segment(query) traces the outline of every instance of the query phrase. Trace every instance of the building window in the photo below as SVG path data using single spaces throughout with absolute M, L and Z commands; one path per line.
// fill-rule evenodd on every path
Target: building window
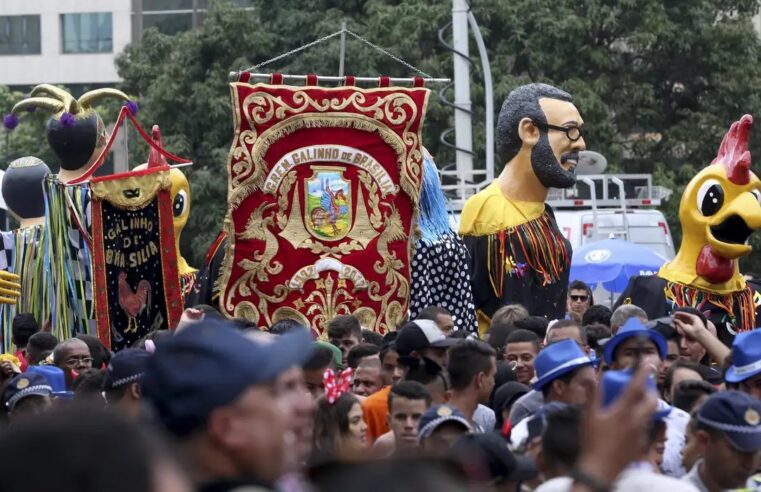
M 192 10 L 194 7 L 194 0 L 151 0 L 153 1 L 143 3 L 143 11 L 160 11 L 183 10 Z M 195 8 L 205 8 L 206 1 L 195 0 Z
M 40 17 L 37 15 L 20 15 L 18 16 L 0 16 L 0 55 L 11 55 L 40 54 Z
M 61 14 L 62 36 L 62 53 L 107 53 L 113 51 L 112 13 L 84 13 L 80 14 Z
M 173 35 L 185 31 L 189 30 L 193 27 L 192 22 L 192 13 L 169 14 L 163 13 L 151 13 L 145 12 L 143 18 L 143 28 L 146 29 L 153 27 L 157 28 L 159 32 L 169 35 Z

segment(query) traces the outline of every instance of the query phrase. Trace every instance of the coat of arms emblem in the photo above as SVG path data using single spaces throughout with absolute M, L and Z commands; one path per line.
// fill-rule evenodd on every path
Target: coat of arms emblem
M 313 166 L 314 174 L 312 179 L 307 182 L 305 202 L 306 210 L 304 216 L 306 218 L 307 230 L 315 237 L 322 240 L 339 240 L 346 236 L 352 225 L 351 196 L 351 183 L 343 178 L 343 168 Z

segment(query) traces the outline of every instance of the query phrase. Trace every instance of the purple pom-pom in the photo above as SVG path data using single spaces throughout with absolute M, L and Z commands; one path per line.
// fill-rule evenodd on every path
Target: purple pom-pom
M 134 115 L 136 115 L 139 109 L 139 105 L 138 105 L 137 101 L 131 100 L 124 104 L 130 112 Z
M 75 118 L 72 114 L 68 112 L 65 112 L 61 115 L 60 120 L 63 126 L 68 127 L 70 127 L 74 126 L 75 122 Z
M 17 115 L 13 113 L 10 113 L 3 116 L 3 124 L 6 129 L 11 130 L 15 129 L 18 125 L 19 119 Z

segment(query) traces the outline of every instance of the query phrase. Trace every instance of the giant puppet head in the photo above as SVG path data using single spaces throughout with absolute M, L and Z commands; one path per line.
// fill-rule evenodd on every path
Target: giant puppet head
M 742 290 L 745 286 L 745 281 L 738 269 L 738 258 L 749 254 L 752 249 L 748 242 L 749 236 L 761 226 L 761 181 L 750 169 L 751 157 L 748 147 L 748 136 L 754 119 L 748 114 L 732 125 L 722 142 L 717 156 L 712 163 L 697 174 L 685 188 L 680 204 L 680 219 L 683 235 L 681 247 L 675 259 L 662 267 L 659 276 L 669 280 L 692 286 L 705 291 L 722 294 Z
M 520 165 L 512 161 L 523 155 L 530 158 L 531 169 L 544 188 L 567 188 L 573 186 L 576 181 L 575 170 L 579 156 L 578 152 L 586 148 L 583 136 L 583 121 L 578 110 L 573 103 L 571 95 L 566 92 L 546 84 L 534 83 L 518 87 L 510 92 L 501 109 L 498 120 L 496 132 L 497 149 L 501 161 L 509 165 Z
M 188 275 L 198 271 L 189 265 L 180 252 L 179 245 L 182 231 L 187 223 L 190 211 L 190 189 L 188 181 L 183 172 L 176 168 L 171 168 L 170 172 L 173 219 L 173 227 L 174 231 L 176 255 L 178 263 L 178 269 L 180 276 Z M 135 167 L 135 171 L 158 165 L 168 165 L 166 158 L 153 148 L 150 149 L 148 162 Z M 154 125 L 152 129 L 152 136 L 154 140 L 163 148 L 163 142 L 158 125 Z
M 24 110 L 43 108 L 53 112 L 47 123 L 46 136 L 49 144 L 60 161 L 59 179 L 63 182 L 69 182 L 79 177 L 92 166 L 106 145 L 107 133 L 101 118 L 91 106 L 98 100 L 107 97 L 115 97 L 129 101 L 127 95 L 117 89 L 103 88 L 87 92 L 77 99 L 61 88 L 46 83 L 35 87 L 31 92 L 30 97 L 21 101 L 14 106 L 11 115 L 6 117 L 6 127 L 10 121 L 12 127 L 17 121 L 17 114 Z
M 28 156 L 17 159 L 10 163 L 3 177 L 1 192 L 8 209 L 21 223 L 22 228 L 34 222 L 39 222 L 45 218 L 45 200 L 43 182 L 51 171 L 42 160 L 32 156 Z

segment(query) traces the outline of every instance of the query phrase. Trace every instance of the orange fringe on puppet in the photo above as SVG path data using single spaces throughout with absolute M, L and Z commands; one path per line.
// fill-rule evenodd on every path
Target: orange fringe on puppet
M 541 279 L 542 285 L 546 285 L 557 281 L 564 270 L 566 265 L 570 265 L 569 254 L 562 236 L 552 222 L 550 215 L 546 212 L 537 218 L 523 224 L 509 228 L 488 236 L 488 247 L 487 251 L 490 282 L 496 296 L 502 298 L 505 275 L 522 275 L 525 267 L 532 269 Z M 525 265 L 514 263 L 515 255 L 526 260 Z
M 738 332 L 749 331 L 756 326 L 755 321 L 756 315 L 752 289 L 747 286 L 743 290 L 727 294 L 716 294 L 703 291 L 679 283 L 669 282 L 664 289 L 665 298 L 677 306 L 690 306 L 702 312 L 707 304 L 715 306 L 727 312 L 731 319 L 732 324 L 738 328 Z

